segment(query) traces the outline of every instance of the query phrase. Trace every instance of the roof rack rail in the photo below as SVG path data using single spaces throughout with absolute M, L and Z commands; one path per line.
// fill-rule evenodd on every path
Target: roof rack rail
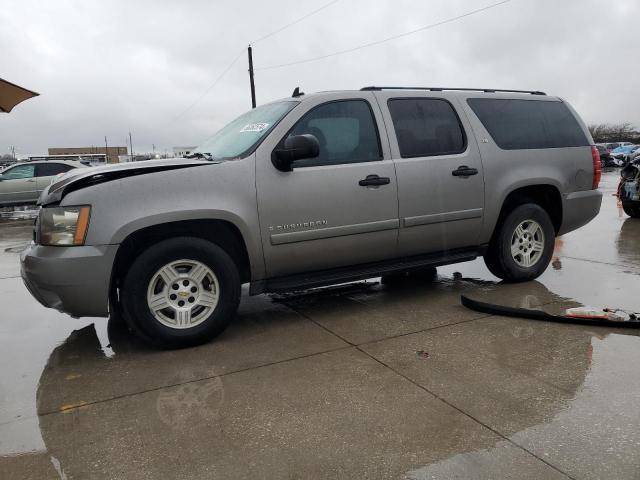
M 480 91 L 486 93 L 494 93 L 498 92 L 511 93 L 522 93 L 536 95 L 546 95 L 546 93 L 541 91 L 516 90 L 508 89 L 498 89 L 476 88 L 466 88 L 444 87 L 391 87 L 387 86 L 383 87 L 375 86 L 368 86 L 360 89 L 362 91 L 396 90 L 416 90 L 439 91 Z

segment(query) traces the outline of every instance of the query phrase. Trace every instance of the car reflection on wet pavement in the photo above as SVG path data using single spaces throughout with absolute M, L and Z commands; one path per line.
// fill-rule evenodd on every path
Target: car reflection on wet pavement
M 216 342 L 179 351 L 158 351 L 139 342 L 115 321 L 71 318 L 40 306 L 31 298 L 18 277 L 17 253 L 31 237 L 31 223 L 25 220 L 0 224 L 0 300 L 0 478 L 348 478 L 532 478 L 637 478 L 640 474 L 640 340 L 634 331 L 548 323 L 491 316 L 464 309 L 458 301 L 461 293 L 486 301 L 556 312 L 581 304 L 640 309 L 640 223 L 623 215 L 615 204 L 616 170 L 603 175 L 603 208 L 595 222 L 558 240 L 553 264 L 537 282 L 502 284 L 489 274 L 481 260 L 440 268 L 436 278 L 387 286 L 371 281 L 296 295 L 243 297 L 238 319 Z

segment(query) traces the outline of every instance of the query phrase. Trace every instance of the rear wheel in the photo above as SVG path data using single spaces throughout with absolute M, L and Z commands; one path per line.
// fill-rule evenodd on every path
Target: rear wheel
M 632 203 L 634 202 L 625 202 L 622 204 L 624 212 L 628 215 L 633 218 L 640 218 L 640 202 Z
M 535 279 L 545 271 L 552 256 L 554 246 L 555 230 L 547 212 L 538 205 L 529 203 L 517 207 L 507 215 L 495 234 L 484 257 L 485 263 L 492 274 L 507 281 L 517 282 Z
M 240 280 L 237 267 L 225 250 L 206 240 L 190 237 L 179 237 L 160 242 L 142 253 L 133 263 L 125 278 L 121 294 L 124 316 L 131 328 L 143 338 L 165 348 L 180 348 L 204 343 L 221 333 L 234 318 L 240 298 Z

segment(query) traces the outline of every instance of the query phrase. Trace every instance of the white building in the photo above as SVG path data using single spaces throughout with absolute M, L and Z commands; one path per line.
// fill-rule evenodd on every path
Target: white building
M 188 154 L 192 152 L 196 147 L 197 146 L 180 146 L 178 147 L 173 147 L 173 151 L 174 157 L 183 157 Z

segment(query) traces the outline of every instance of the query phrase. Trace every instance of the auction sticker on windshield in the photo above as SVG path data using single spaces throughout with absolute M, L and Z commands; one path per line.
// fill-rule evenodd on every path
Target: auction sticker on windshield
M 259 132 L 264 130 L 270 125 L 267 123 L 251 123 L 253 124 L 248 124 L 241 129 L 240 132 Z

